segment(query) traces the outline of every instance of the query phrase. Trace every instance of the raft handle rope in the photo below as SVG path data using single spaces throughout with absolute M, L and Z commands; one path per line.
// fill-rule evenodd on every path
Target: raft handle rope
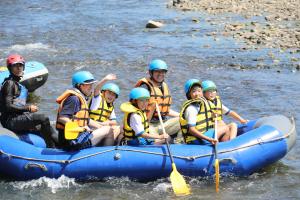
M 90 154 L 73 159 L 67 160 L 50 160 L 31 158 L 16 155 L 10 154 L 7 153 L 2 150 L 0 150 L 0 154 L 2 154 L 6 155 L 9 159 L 13 158 L 17 158 L 26 160 L 42 162 L 49 162 L 65 164 L 73 163 L 73 162 L 87 158 L 113 151 L 125 151 L 142 153 L 156 155 L 168 157 L 170 155 L 162 153 L 145 151 L 141 150 L 129 149 L 125 149 L 116 147 L 111 149 L 103 151 Z M 219 154 L 222 154 L 239 150 L 251 147 L 251 146 L 260 145 L 265 143 L 269 143 L 277 141 L 282 140 L 289 137 L 295 130 L 295 125 L 294 120 L 292 117 L 292 124 L 294 124 L 294 125 L 288 133 L 283 135 L 284 136 L 277 137 L 267 141 L 259 140 L 253 142 L 246 145 L 231 149 L 227 150 L 220 151 Z M 193 156 L 183 156 L 173 155 L 174 158 L 182 159 L 190 161 L 193 161 L 199 158 L 211 156 L 214 154 L 210 153 L 207 153 L 209 154 L 205 154 Z M 231 158 L 225 158 L 223 159 L 227 161 L 229 159 L 231 160 L 233 164 L 237 163 Z
M 43 164 L 41 164 L 37 163 L 29 162 L 23 167 L 27 170 L 30 168 L 41 168 L 44 172 L 48 171 L 47 167 Z

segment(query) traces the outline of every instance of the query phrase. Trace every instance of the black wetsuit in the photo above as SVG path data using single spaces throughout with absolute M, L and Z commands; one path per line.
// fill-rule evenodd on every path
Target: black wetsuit
M 39 131 L 42 135 L 45 140 L 47 147 L 54 147 L 54 143 L 51 136 L 56 134 L 55 130 L 51 127 L 50 123 L 49 118 L 44 115 L 45 114 L 30 113 L 30 104 L 22 105 L 18 105 L 14 104 L 14 100 L 19 97 L 21 92 L 20 87 L 18 83 L 20 81 L 20 77 L 15 76 L 11 75 L 5 79 L 2 85 L 0 95 L 0 111 L 1 113 L 0 120 L 3 126 L 8 129 L 18 134 L 21 134 L 27 131 Z

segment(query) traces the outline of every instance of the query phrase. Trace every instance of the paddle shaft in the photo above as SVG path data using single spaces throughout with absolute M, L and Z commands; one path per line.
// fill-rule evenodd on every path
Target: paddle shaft
M 216 186 L 216 191 L 218 194 L 219 190 L 219 162 L 218 157 L 217 146 L 218 142 L 217 143 L 216 142 L 214 146 L 215 158 L 215 170 Z M 215 117 L 215 128 L 214 126 L 215 130 L 214 139 L 218 141 L 218 137 L 217 130 L 217 114 Z
M 217 140 L 218 140 L 217 131 L 217 117 L 216 115 L 215 122 L 215 130 L 214 139 Z M 217 153 L 218 155 L 217 150 L 217 142 L 214 146 L 215 152 L 215 159 L 218 159 L 218 156 Z
M 159 108 L 157 103 L 154 104 L 156 104 L 156 108 L 158 115 L 161 126 L 162 126 L 163 134 L 167 134 L 166 133 L 163 122 Z M 165 140 L 167 147 L 168 153 L 170 157 L 172 165 L 174 162 L 174 160 L 170 150 L 170 146 L 168 140 L 169 139 L 165 139 Z

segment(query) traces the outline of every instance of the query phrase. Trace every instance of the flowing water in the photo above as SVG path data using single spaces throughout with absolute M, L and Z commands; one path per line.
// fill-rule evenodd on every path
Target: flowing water
M 238 15 L 208 15 L 204 13 L 179 11 L 167 7 L 168 2 L 164 0 L 143 1 L 139 0 L 86 0 L 54 1 L 38 0 L 1 0 L 0 5 L 0 65 L 4 65 L 6 56 L 11 53 L 20 53 L 28 60 L 36 60 L 45 64 L 49 70 L 49 78 L 46 84 L 34 93 L 40 106 L 40 111 L 50 116 L 51 120 L 55 120 L 57 106 L 55 98 L 71 85 L 70 77 L 77 70 L 90 70 L 99 80 L 109 73 L 116 73 L 119 79 L 115 82 L 121 87 L 121 94 L 116 103 L 118 119 L 121 120 L 120 103 L 127 100 L 129 91 L 137 80 L 147 74 L 147 63 L 154 58 L 161 58 L 167 62 L 170 69 L 167 76 L 174 102 L 173 108 L 179 111 L 181 103 L 185 100 L 183 85 L 188 78 L 210 79 L 216 82 L 223 100 L 226 105 L 248 119 L 253 119 L 267 115 L 282 114 L 295 117 L 298 131 L 300 129 L 299 120 L 300 95 L 299 86 L 300 74 L 291 58 L 300 58 L 299 53 L 292 54 L 275 49 L 249 49 L 242 43 L 220 34 L 225 21 L 237 19 L 244 20 Z M 146 183 L 132 182 L 126 178 L 116 179 L 109 179 L 104 182 L 79 183 L 67 177 L 56 179 L 43 178 L 24 182 L 12 182 L 0 181 L 0 195 L 1 199 L 99 199 L 175 199 L 168 178 Z M 300 199 L 300 145 L 298 140 L 295 147 L 285 158 L 269 167 L 248 177 L 221 177 L 221 191 L 219 195 L 215 194 L 213 180 L 206 178 L 186 178 L 192 188 L 193 194 L 181 199 Z M 161 29 L 144 29 L 146 22 L 151 19 L 160 20 L 166 24 Z M 193 18 L 199 19 L 199 23 L 194 23 Z

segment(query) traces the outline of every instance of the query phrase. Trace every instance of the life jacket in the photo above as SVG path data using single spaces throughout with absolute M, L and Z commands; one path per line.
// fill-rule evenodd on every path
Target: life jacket
M 89 114 L 90 118 L 96 121 L 103 122 L 107 121 L 110 117 L 111 114 L 114 109 L 114 108 L 113 104 L 109 105 L 106 101 L 104 96 L 101 94 L 100 93 L 101 97 L 101 101 L 99 106 L 97 110 L 90 110 Z M 91 102 L 90 105 L 91 107 Z
M 19 88 L 20 92 L 20 95 L 16 98 L 13 100 L 13 104 L 16 105 L 21 106 L 25 106 L 27 101 L 28 95 L 28 91 L 25 86 L 21 85 L 23 84 L 18 83 Z
M 56 101 L 59 105 L 60 103 L 57 116 L 56 129 L 59 130 L 64 130 L 65 126 L 63 123 L 59 122 L 58 118 L 59 118 L 61 110 L 62 110 L 64 102 L 69 96 L 73 95 L 79 98 L 81 104 L 81 108 L 80 111 L 79 111 L 72 116 L 72 121 L 76 121 L 77 122 L 79 127 L 83 127 L 88 125 L 89 119 L 89 111 L 87 103 L 85 99 L 78 89 L 70 89 L 68 90 L 66 90 L 63 94 L 59 96 L 56 100 Z
M 214 123 L 213 122 L 213 118 L 212 111 L 209 105 L 209 103 L 205 98 L 201 98 L 199 99 L 195 99 L 187 100 L 183 105 L 180 114 L 180 124 L 183 136 L 186 143 L 189 143 L 195 140 L 199 140 L 198 138 L 189 133 L 188 128 L 188 123 L 184 115 L 185 111 L 188 107 L 189 105 L 194 104 L 195 104 L 201 107 L 197 115 L 195 128 L 202 134 L 206 132 L 208 129 L 213 128 Z
M 149 113 L 152 106 L 151 104 L 156 102 L 158 103 L 161 114 L 163 117 L 167 115 L 168 115 L 172 102 L 172 98 L 171 98 L 169 89 L 166 83 L 164 81 L 162 84 L 162 90 L 157 86 L 156 86 L 150 78 L 142 78 L 144 79 L 140 79 L 136 84 L 135 87 L 139 87 L 140 85 L 145 84 L 149 87 L 150 91 L 150 95 L 149 104 L 146 110 L 147 115 Z M 152 116 L 158 118 L 158 114 L 156 110 L 155 110 Z
M 143 111 L 137 108 L 132 104 L 130 102 L 126 102 L 126 104 L 130 105 L 131 109 L 126 111 L 121 109 L 124 113 L 123 124 L 124 135 L 124 139 L 128 141 L 129 140 L 137 139 L 138 138 L 135 134 L 134 130 L 131 128 L 130 123 L 130 116 L 134 113 L 135 113 L 141 116 L 142 120 L 142 124 L 144 125 L 144 133 L 149 133 L 149 123 L 147 119 L 146 113 Z
M 19 106 L 25 106 L 27 101 L 28 95 L 28 91 L 26 87 L 19 83 L 15 81 L 15 84 L 16 82 L 18 88 L 15 88 L 16 94 L 15 93 L 15 98 L 13 100 L 13 104 Z M 1 91 L 2 86 L 6 83 L 5 82 L 10 80 L 13 81 L 13 80 L 6 78 L 8 79 L 5 79 L 1 86 L 0 90 L 1 94 L 0 98 L 1 104 L 0 112 L 5 112 L 4 104 L 3 99 L 4 98 Z
M 222 114 L 223 116 L 222 106 L 222 102 L 219 96 L 215 96 L 217 97 L 213 100 L 209 100 L 212 111 L 216 114 L 217 114 L 217 119 L 218 121 L 223 119 Z

